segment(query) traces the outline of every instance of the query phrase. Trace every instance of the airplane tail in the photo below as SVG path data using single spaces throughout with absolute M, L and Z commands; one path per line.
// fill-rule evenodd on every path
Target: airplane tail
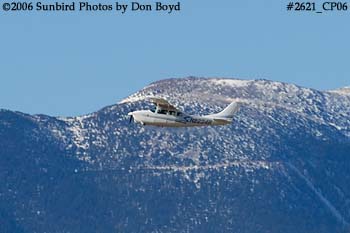
M 232 103 L 228 105 L 225 109 L 220 112 L 216 114 L 212 115 L 213 116 L 220 118 L 233 118 L 234 114 L 238 111 L 241 105 L 239 102 L 232 102 Z

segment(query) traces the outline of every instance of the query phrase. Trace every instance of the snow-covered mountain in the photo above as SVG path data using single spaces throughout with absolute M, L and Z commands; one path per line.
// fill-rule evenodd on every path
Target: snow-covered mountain
M 344 95 L 350 95 L 350 86 L 348 87 L 344 87 L 339 89 L 333 90 L 330 91 L 330 92 L 339 94 Z
M 190 77 L 182 79 L 168 79 L 153 83 L 118 103 L 88 115 L 66 118 L 27 114 L 5 110 L 0 110 L 0 222 L 0 232 L 350 232 L 350 95 L 337 92 L 323 92 L 290 84 L 263 80 L 246 80 Z M 193 114 L 205 114 L 219 111 L 233 100 L 245 103 L 234 119 L 232 125 L 211 127 L 185 128 L 165 128 L 145 127 L 128 123 L 127 114 L 130 110 L 142 109 L 152 106 L 145 99 L 150 96 L 162 97 L 187 112 Z

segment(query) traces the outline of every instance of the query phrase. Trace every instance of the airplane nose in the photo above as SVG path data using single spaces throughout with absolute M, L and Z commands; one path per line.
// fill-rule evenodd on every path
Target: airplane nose
M 129 117 L 130 121 L 129 119 L 130 122 L 135 121 L 133 122 L 138 122 L 142 123 L 143 119 L 142 121 L 142 112 L 140 111 L 131 111 L 133 112 L 129 112 L 128 115 L 130 118 Z

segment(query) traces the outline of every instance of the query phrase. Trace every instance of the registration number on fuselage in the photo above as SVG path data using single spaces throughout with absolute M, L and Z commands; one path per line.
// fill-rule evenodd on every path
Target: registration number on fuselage
M 193 118 L 189 116 L 185 116 L 187 117 L 184 117 L 185 122 L 188 123 L 203 124 L 211 124 L 211 121 L 209 120 L 203 119 Z

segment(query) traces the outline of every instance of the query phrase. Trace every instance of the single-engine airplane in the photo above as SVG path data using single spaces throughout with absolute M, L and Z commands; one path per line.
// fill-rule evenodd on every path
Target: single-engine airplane
M 195 116 L 187 114 L 179 110 L 168 102 L 167 100 L 160 98 L 155 98 L 153 97 L 148 99 L 157 106 L 152 110 L 144 110 L 129 112 L 128 114 L 130 117 L 130 123 L 132 120 L 143 125 L 148 125 L 164 127 L 187 127 L 198 126 L 221 125 L 231 124 L 234 115 L 238 110 L 241 104 L 238 102 L 233 102 L 220 112 L 215 114 L 200 116 Z

